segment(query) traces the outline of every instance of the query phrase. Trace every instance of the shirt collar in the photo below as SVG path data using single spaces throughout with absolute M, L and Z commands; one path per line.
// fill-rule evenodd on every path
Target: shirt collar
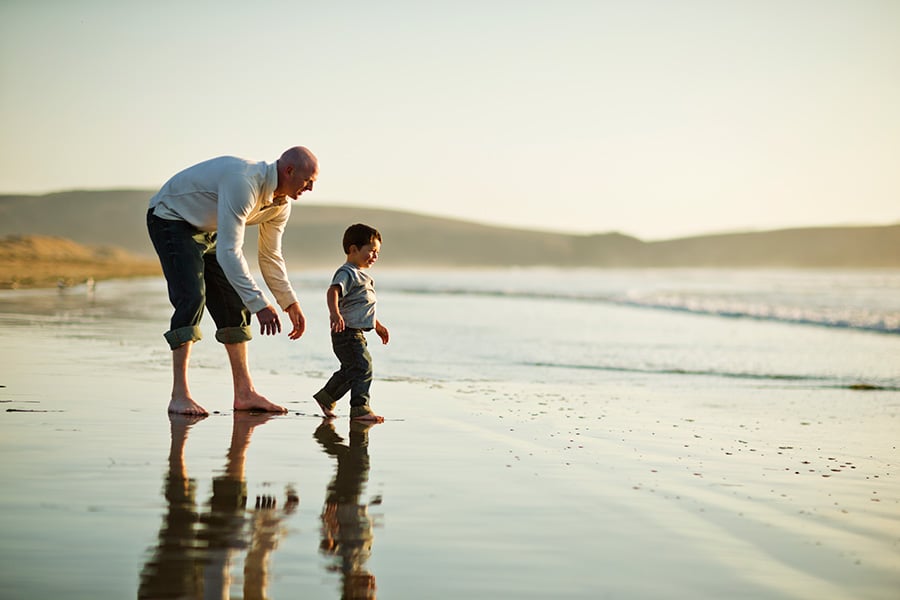
M 267 166 L 265 180 L 262 197 L 262 208 L 267 208 L 273 206 L 282 206 L 288 202 L 286 195 L 275 199 L 274 194 L 278 182 L 277 163 L 269 163 Z

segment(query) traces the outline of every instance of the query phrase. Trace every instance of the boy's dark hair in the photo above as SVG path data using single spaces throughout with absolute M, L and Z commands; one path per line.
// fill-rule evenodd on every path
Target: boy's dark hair
M 343 238 L 343 248 L 345 253 L 349 254 L 351 245 L 355 245 L 359 248 L 376 240 L 382 241 L 380 232 L 374 228 L 364 224 L 358 223 L 352 225 L 346 229 Z

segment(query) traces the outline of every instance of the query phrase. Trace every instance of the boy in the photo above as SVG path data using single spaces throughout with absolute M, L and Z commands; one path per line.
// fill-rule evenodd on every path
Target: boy
M 383 422 L 384 418 L 373 413 L 369 405 L 369 390 L 372 380 L 372 363 L 364 333 L 374 328 L 384 345 L 389 342 L 389 331 L 376 319 L 375 310 L 376 299 L 373 279 L 363 271 L 376 262 L 381 247 L 381 235 L 376 229 L 364 224 L 354 224 L 346 229 L 343 239 L 343 248 L 346 254 L 346 262 L 335 273 L 326 294 L 330 317 L 330 327 L 333 350 L 341 365 L 321 390 L 313 396 L 327 418 L 336 416 L 333 409 L 337 401 L 350 390 L 350 417 L 354 420 L 378 423 Z

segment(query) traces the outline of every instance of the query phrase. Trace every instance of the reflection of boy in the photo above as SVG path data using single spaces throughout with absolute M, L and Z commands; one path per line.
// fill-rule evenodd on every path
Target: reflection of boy
M 366 564 L 371 555 L 374 538 L 374 523 L 366 505 L 359 502 L 369 475 L 368 432 L 375 422 L 355 421 L 350 423 L 349 444 L 345 445 L 342 438 L 337 434 L 331 421 L 327 419 L 315 430 L 314 436 L 325 452 L 336 459 L 337 467 L 334 477 L 328 485 L 326 498 L 321 517 L 322 521 L 320 551 L 336 558 L 329 570 L 340 570 L 342 577 L 342 598 L 356 600 L 376 598 L 376 577 L 367 569 Z
M 372 380 L 372 360 L 367 348 L 365 332 L 374 329 L 384 345 L 389 342 L 389 332 L 376 318 L 375 310 L 376 298 L 373 279 L 363 271 L 376 262 L 381 247 L 381 235 L 375 228 L 362 224 L 353 224 L 345 231 L 343 239 L 346 261 L 335 273 L 327 293 L 327 300 L 330 316 L 332 346 L 341 366 L 314 396 L 326 417 L 335 417 L 333 409 L 337 401 L 350 391 L 350 419 L 375 422 L 383 422 L 383 417 L 374 414 L 369 406 L 369 391 Z

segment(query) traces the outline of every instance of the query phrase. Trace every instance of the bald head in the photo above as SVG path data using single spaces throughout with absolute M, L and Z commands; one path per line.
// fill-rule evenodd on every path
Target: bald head
M 288 196 L 295 199 L 305 191 L 311 191 L 318 174 L 318 162 L 315 156 L 306 147 L 296 146 L 285 150 L 276 163 L 278 182 L 274 196 Z
M 292 165 L 296 168 L 308 170 L 315 172 L 317 169 L 317 159 L 309 149 L 301 146 L 295 146 L 284 151 L 279 160 L 279 164 L 283 163 Z

